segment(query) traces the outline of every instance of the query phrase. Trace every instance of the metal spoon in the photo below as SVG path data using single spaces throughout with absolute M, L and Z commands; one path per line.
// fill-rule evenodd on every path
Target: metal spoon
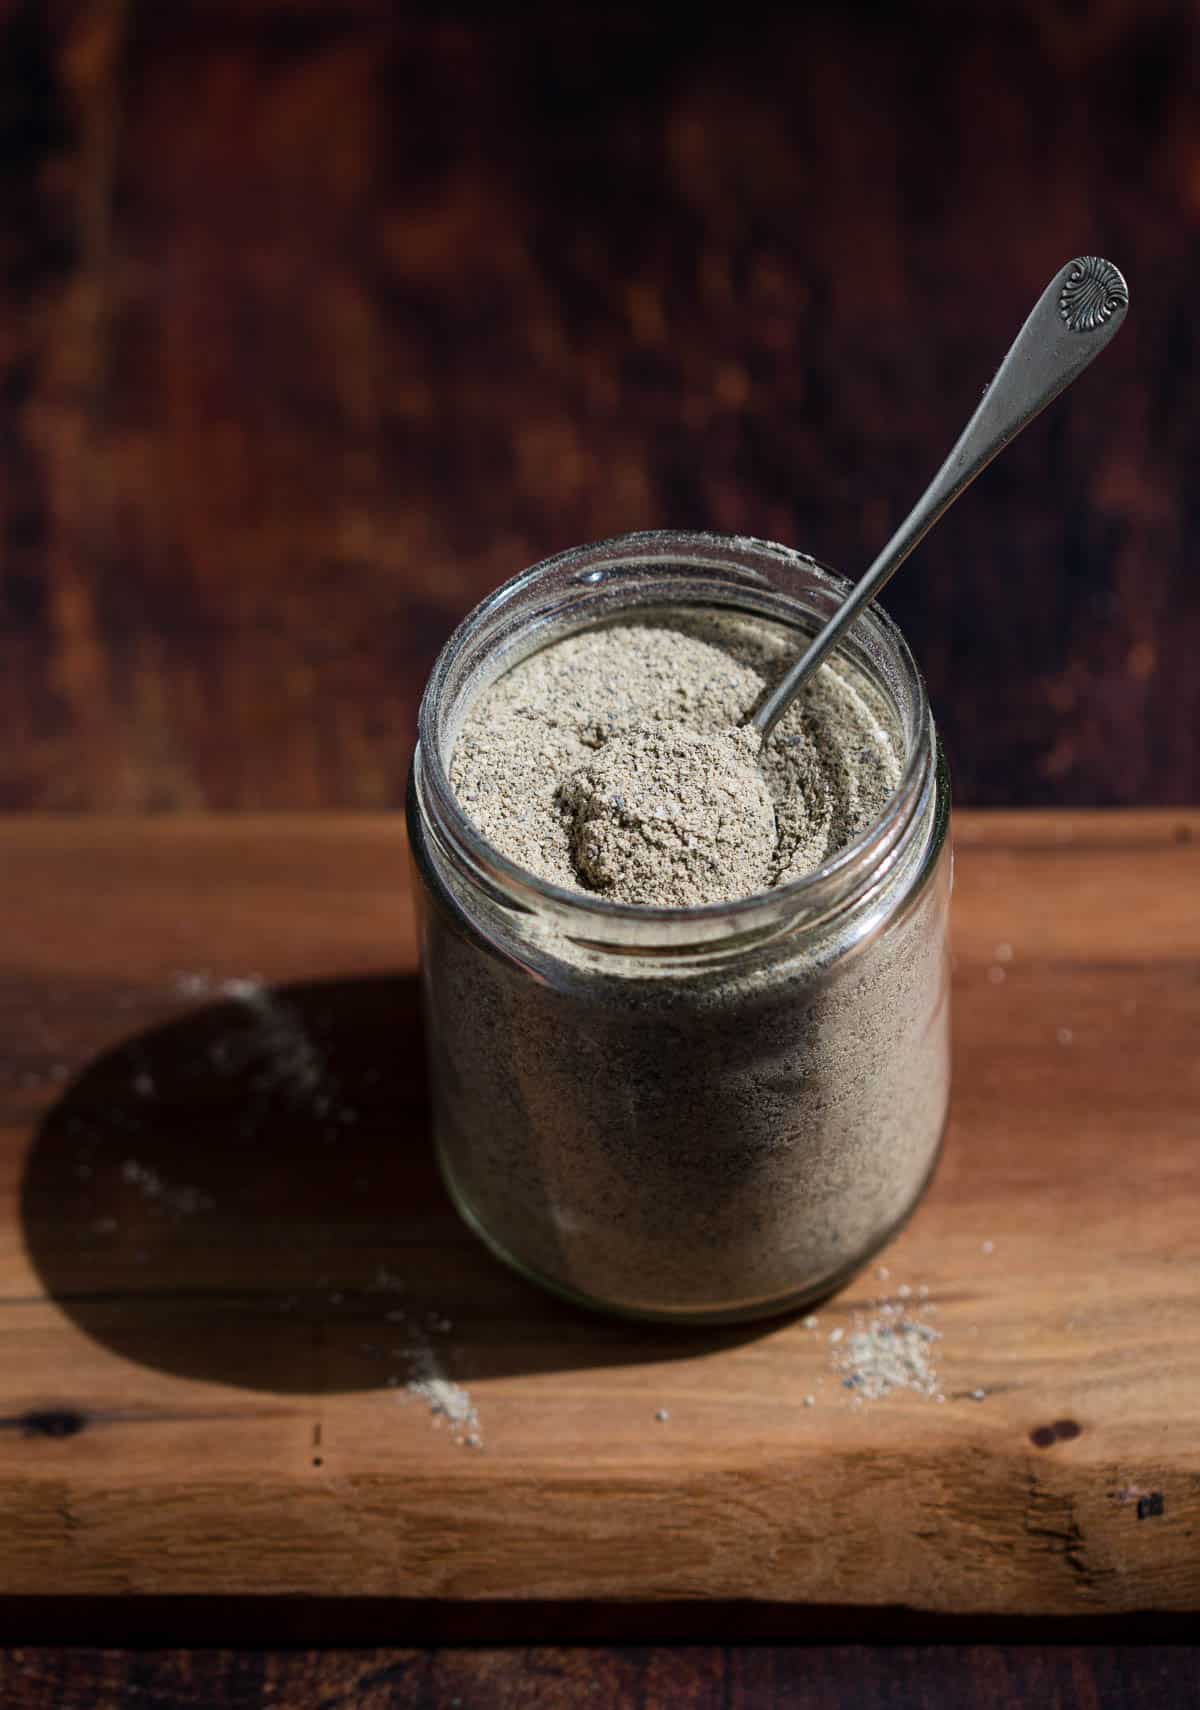
M 1112 339 L 1125 317 L 1130 295 L 1124 278 L 1114 264 L 1094 255 L 1074 259 L 1060 270 L 1038 300 L 975 411 L 933 481 L 858 584 L 801 657 L 747 722 L 766 738 L 830 649 L 870 600 L 878 594 L 917 545 L 966 487 L 1048 404 L 1076 378 Z

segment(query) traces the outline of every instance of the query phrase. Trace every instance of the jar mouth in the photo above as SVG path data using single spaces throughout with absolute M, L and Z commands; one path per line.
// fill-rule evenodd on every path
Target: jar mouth
M 884 692 L 899 720 L 906 753 L 901 779 L 874 821 L 822 864 L 800 877 L 742 898 L 685 907 L 630 904 L 556 884 L 513 862 L 487 840 L 460 805 L 447 767 L 466 709 L 513 664 L 554 639 L 656 607 L 718 606 L 814 631 L 850 591 L 851 582 L 809 556 L 776 543 L 704 532 L 657 530 L 627 534 L 566 550 L 523 570 L 484 598 L 455 629 L 435 663 L 419 707 L 414 778 L 431 827 L 496 901 L 508 907 L 557 915 L 576 942 L 621 940 L 627 950 L 637 938 L 661 944 L 666 933 L 677 945 L 757 931 L 773 920 L 819 922 L 860 889 L 854 879 L 880 876 L 916 815 L 933 769 L 932 721 L 925 683 L 901 630 L 878 604 L 870 605 L 839 644 Z M 467 684 L 477 654 L 498 653 L 496 668 L 469 694 Z

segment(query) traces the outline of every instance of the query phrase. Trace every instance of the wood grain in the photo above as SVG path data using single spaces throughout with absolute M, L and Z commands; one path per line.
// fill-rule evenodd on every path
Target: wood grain
M 1194 1609 L 1200 1589 L 1200 1334 L 1197 1321 L 1197 1020 L 1200 1013 L 1199 815 L 962 815 L 957 842 L 954 1114 L 944 1162 L 928 1200 L 886 1257 L 891 1289 L 924 1283 L 937 1306 L 944 1405 L 901 1393 L 857 1410 L 830 1370 L 827 1335 L 884 1288 L 867 1275 L 822 1309 L 818 1333 L 797 1322 L 713 1335 L 630 1330 L 563 1309 L 500 1270 L 456 1222 L 429 1161 L 400 826 L 393 817 L 12 821 L 2 828 L 8 918 L 0 959 L 5 1051 L 0 1180 L 0 1591 L 16 1596 L 291 1595 L 438 1600 L 440 1609 L 495 1599 L 720 1601 L 1074 1616 Z M 412 1324 L 435 1314 L 430 1337 L 478 1407 L 484 1448 L 462 1448 L 398 1387 Z M 254 975 L 276 983 L 271 1035 L 222 984 Z
M 23 1650 L 0 1656 L 0 1692 L 24 1710 L 123 1710 L 126 1705 L 150 1704 L 154 1710 L 315 1710 L 550 1710 L 582 1704 L 597 1710 L 772 1710 L 937 1710 L 969 1704 L 976 1710 L 1076 1710 L 1191 1710 L 1200 1682 L 1198 1658 L 1181 1647 L 1104 1647 L 896 1646 L 883 1653 L 862 1647 L 764 1647 L 750 1652 L 710 1645 L 674 1650 L 656 1646 L 603 1653 L 549 1646 L 527 1650 L 374 1651 L 347 1655 L 297 1652 L 258 1656 L 216 1651 L 182 1654 Z
M 1115 348 L 971 491 L 888 594 L 927 672 L 963 799 L 979 804 L 1138 805 L 1200 797 L 1200 583 L 1194 573 L 1200 428 L 1194 300 L 1200 237 L 1200 20 L 1186 0 L 843 7 L 834 0 L 740 15 L 694 7 L 684 31 L 661 8 L 524 6 L 519 30 L 495 7 L 396 8 L 375 0 L 15 0 L 0 9 L 0 530 L 0 805 L 16 808 L 385 808 L 399 801 L 414 710 L 426 670 L 456 618 L 497 582 L 551 550 L 634 527 L 703 526 L 788 540 L 849 571 L 866 563 L 937 465 L 1036 291 L 1073 251 L 1109 252 L 1129 271 L 1134 307 Z

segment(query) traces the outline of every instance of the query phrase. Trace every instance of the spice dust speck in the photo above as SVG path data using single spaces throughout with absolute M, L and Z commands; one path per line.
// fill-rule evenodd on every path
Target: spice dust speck
M 856 1313 L 844 1344 L 831 1350 L 831 1362 L 845 1389 L 852 1391 L 856 1408 L 865 1400 L 875 1401 L 901 1388 L 931 1398 L 939 1398 L 939 1386 L 932 1359 L 932 1347 L 940 1338 L 940 1333 L 905 1307 L 886 1301 L 874 1314 Z
M 482 1447 L 482 1436 L 478 1412 L 468 1391 L 448 1377 L 433 1349 L 426 1343 L 416 1342 L 408 1352 L 412 1373 L 405 1385 L 405 1394 L 425 1402 L 436 1423 L 447 1422 L 455 1442 L 473 1448 Z
M 154 1169 L 130 1158 L 122 1165 L 121 1176 L 126 1183 L 138 1189 L 144 1199 L 160 1205 L 170 1212 L 180 1215 L 189 1215 L 213 1209 L 216 1202 L 211 1196 L 192 1186 L 175 1185 L 168 1182 Z

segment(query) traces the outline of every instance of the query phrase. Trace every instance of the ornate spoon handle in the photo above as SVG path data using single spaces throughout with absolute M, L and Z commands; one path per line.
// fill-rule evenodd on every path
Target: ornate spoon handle
M 1038 300 L 967 425 L 930 485 L 847 599 L 748 722 L 766 738 L 813 671 L 866 604 L 876 596 L 916 546 L 967 486 L 1108 344 L 1123 321 L 1130 297 L 1121 271 L 1101 257 L 1077 257 L 1061 269 Z

